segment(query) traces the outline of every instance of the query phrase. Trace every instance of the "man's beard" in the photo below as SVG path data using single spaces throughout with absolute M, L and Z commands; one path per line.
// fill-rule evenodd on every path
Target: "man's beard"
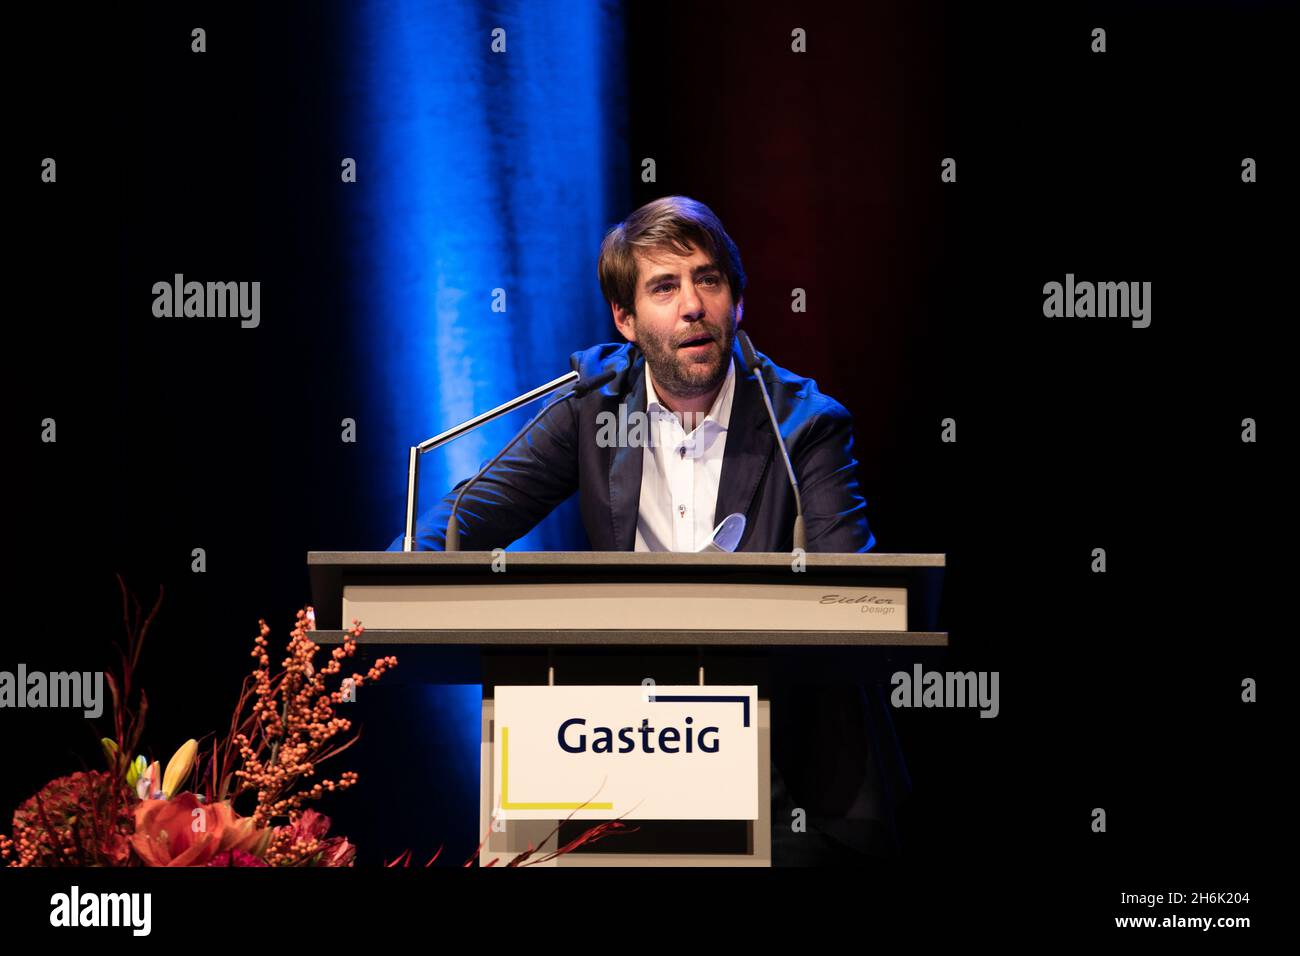
M 638 329 L 637 345 L 645 356 L 657 390 L 681 398 L 693 398 L 708 394 L 719 386 L 726 375 L 735 334 L 734 316 L 729 316 L 721 328 L 708 327 L 698 322 L 694 330 L 681 334 L 676 338 L 659 338 Z M 706 334 L 712 338 L 707 355 L 694 357 L 679 349 L 678 345 Z

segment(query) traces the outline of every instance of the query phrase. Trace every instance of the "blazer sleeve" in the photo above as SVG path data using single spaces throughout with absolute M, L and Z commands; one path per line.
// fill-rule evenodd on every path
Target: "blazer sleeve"
M 853 454 L 853 426 L 851 414 L 840 404 L 830 401 L 826 409 L 818 412 L 809 424 L 805 440 L 799 443 L 792 463 L 798 477 L 805 522 L 808 551 L 849 553 L 869 551 L 876 543 L 867 521 L 866 503 L 860 492 L 857 476 L 857 462 Z
M 535 425 L 466 493 L 457 512 L 462 550 L 489 550 L 506 547 L 525 534 L 578 489 L 576 400 L 553 399 Z M 446 529 L 456 495 L 468 479 L 464 479 L 416 522 L 414 549 L 444 551 Z M 400 532 L 388 551 L 401 551 L 404 540 Z

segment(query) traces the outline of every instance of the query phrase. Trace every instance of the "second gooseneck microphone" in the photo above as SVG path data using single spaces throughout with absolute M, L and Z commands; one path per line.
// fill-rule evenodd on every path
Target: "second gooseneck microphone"
M 758 384 L 772 429 L 794 494 L 796 511 L 793 533 L 793 547 L 806 552 L 806 533 L 798 482 L 787 450 L 781 435 L 769 396 L 760 371 L 757 354 L 746 332 L 738 330 L 736 336 L 745 359 Z
M 570 392 L 548 405 L 526 423 L 504 447 L 468 481 L 463 484 L 452 506 L 445 535 L 444 550 L 450 552 L 459 551 L 460 534 L 457 516 L 461 501 L 468 490 L 492 467 L 548 412 L 569 399 L 582 396 L 605 385 L 616 376 L 616 371 L 612 369 L 600 374 L 579 380 Z

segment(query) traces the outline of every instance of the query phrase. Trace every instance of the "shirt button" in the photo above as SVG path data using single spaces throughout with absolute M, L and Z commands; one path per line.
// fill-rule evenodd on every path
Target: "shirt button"
M 686 513 L 686 507 L 683 503 L 678 506 L 679 514 L 680 516 L 684 517 Z
M 679 448 L 680 459 L 684 459 L 686 453 L 686 449 L 685 444 Z

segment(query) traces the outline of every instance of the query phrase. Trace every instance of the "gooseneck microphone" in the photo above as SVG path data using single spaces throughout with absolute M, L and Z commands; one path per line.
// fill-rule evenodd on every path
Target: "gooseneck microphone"
M 806 551 L 806 534 L 799 487 L 788 452 L 780 432 L 769 396 L 760 371 L 757 354 L 747 334 L 738 329 L 736 335 L 746 362 L 749 366 L 758 384 L 772 429 L 794 494 L 796 511 L 793 533 L 793 548 Z
M 459 550 L 460 535 L 457 516 L 461 501 L 468 490 L 492 467 L 544 416 L 559 405 L 571 398 L 580 397 L 603 386 L 616 376 L 616 370 L 610 369 L 598 375 L 580 379 L 571 391 L 544 408 L 524 425 L 506 445 L 470 479 L 462 485 L 453 504 L 449 517 L 445 536 L 444 551 L 454 552 Z
M 580 379 L 579 371 L 573 370 L 549 382 L 441 433 L 409 449 L 405 529 L 403 537 L 403 552 L 410 552 L 414 550 L 417 507 L 419 466 L 421 455 L 452 441 L 485 424 L 524 405 L 529 404 Z

